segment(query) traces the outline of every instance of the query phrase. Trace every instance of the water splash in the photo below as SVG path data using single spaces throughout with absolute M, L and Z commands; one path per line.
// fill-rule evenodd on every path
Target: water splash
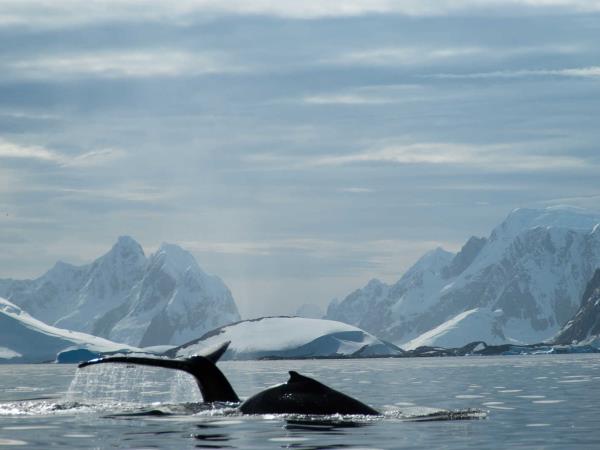
M 115 404 L 146 405 L 156 403 L 170 403 L 201 402 L 202 398 L 194 378 L 190 375 L 182 372 L 150 367 L 125 365 L 121 364 L 102 364 L 104 365 L 91 366 L 77 371 L 66 394 L 66 401 L 90 404 Z
M 173 403 L 177 403 L 202 402 L 203 400 L 195 379 L 190 375 L 184 372 L 176 371 L 170 385 L 170 401 Z

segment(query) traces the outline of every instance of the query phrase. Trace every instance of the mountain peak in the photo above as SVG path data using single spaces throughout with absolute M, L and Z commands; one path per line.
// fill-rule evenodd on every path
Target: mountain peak
M 139 249 L 143 253 L 142 247 L 135 239 L 130 236 L 126 235 L 118 236 L 117 242 L 113 245 L 112 250 L 118 249 L 138 251 Z
M 373 278 L 369 280 L 366 286 L 366 287 L 370 287 L 375 288 L 380 286 L 383 285 L 383 282 L 376 278 Z
M 600 212 L 562 206 L 537 209 L 520 209 L 512 211 L 505 220 L 494 229 L 490 239 L 471 237 L 455 256 L 438 248 L 427 253 L 412 266 L 383 296 L 376 292 L 371 293 L 365 288 L 353 292 L 340 302 L 330 305 L 326 317 L 359 326 L 399 345 L 421 336 L 432 338 L 428 342 L 443 342 L 453 333 L 458 333 L 464 344 L 474 340 L 492 339 L 491 343 L 514 342 L 540 342 L 552 336 L 576 312 L 585 284 L 592 276 L 593 270 L 600 267 Z M 597 322 L 581 329 L 590 330 L 600 340 L 600 294 L 585 304 L 590 309 L 598 303 Z
M 117 242 L 115 245 L 122 246 L 130 246 L 139 245 L 138 243 L 135 239 L 128 235 L 122 235 L 118 237 Z
M 413 267 L 430 266 L 436 269 L 440 269 L 451 261 L 455 254 L 444 249 L 440 245 L 434 249 L 427 252 L 417 261 Z
M 119 271 L 126 267 L 130 268 L 143 266 L 146 262 L 146 258 L 143 250 L 140 244 L 132 238 L 128 236 L 120 236 L 109 252 L 97 260 L 94 264 L 94 266 L 103 267 L 112 267 Z
M 62 261 L 57 261 L 51 269 L 47 271 L 44 276 L 47 280 L 51 280 L 52 282 L 56 282 L 60 283 L 70 278 L 80 269 L 75 266 Z
M 162 243 L 157 252 L 153 255 L 153 259 L 159 262 L 164 269 L 177 278 L 186 272 L 190 268 L 198 272 L 203 273 L 193 255 L 176 244 Z
M 58 260 L 50 270 L 50 272 L 62 272 L 74 269 L 76 267 L 71 264 Z
M 129 236 L 121 236 L 107 253 L 90 263 L 80 267 L 59 263 L 45 275 L 34 280 L 25 280 L 18 282 L 0 280 L 0 296 L 7 298 L 27 311 L 34 317 L 58 327 L 91 333 L 121 342 L 148 345 L 175 343 L 179 344 L 198 336 L 215 327 L 239 320 L 239 314 L 232 295 L 227 287 L 218 277 L 205 274 L 190 253 L 173 244 L 162 244 L 156 252 L 147 259 L 139 243 Z
M 561 205 L 538 209 L 526 208 L 518 208 L 512 211 L 507 217 L 492 233 L 492 238 L 497 238 L 503 236 L 512 238 L 524 230 L 539 227 L 567 228 L 577 230 L 592 230 L 597 223 L 600 222 L 600 213 L 598 212 L 577 207 Z
M 114 258 L 120 259 L 141 258 L 139 257 L 145 258 L 144 252 L 140 244 L 136 240 L 129 236 L 119 236 L 116 243 L 112 246 L 111 250 L 104 256 L 110 256 Z

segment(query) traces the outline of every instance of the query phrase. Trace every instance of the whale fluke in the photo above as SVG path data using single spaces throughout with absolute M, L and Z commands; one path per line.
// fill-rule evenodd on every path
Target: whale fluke
M 92 365 L 106 363 L 119 363 L 134 364 L 173 369 L 184 371 L 194 376 L 205 402 L 240 402 L 239 398 L 223 373 L 219 370 L 215 364 L 218 360 L 225 352 L 230 342 L 227 342 L 222 345 L 212 352 L 204 356 L 195 356 L 184 359 L 168 359 L 141 357 L 120 356 L 101 358 L 92 360 L 79 364 L 78 367 L 82 368 Z
M 227 341 L 217 347 L 211 352 L 207 354 L 201 355 L 208 359 L 213 363 L 216 364 L 226 351 L 231 343 L 231 341 Z

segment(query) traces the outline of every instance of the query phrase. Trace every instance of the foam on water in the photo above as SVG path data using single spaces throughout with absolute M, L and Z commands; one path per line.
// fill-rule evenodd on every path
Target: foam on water
M 30 416 L 67 415 L 77 413 L 93 412 L 98 410 L 98 406 L 87 405 L 75 402 L 63 402 L 31 400 L 32 401 L 21 401 L 0 403 L 0 416 Z M 106 408 L 110 405 L 104 405 Z

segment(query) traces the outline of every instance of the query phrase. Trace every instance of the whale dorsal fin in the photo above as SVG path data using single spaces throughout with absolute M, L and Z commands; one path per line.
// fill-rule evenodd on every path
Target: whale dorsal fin
M 307 383 L 311 385 L 318 386 L 323 386 L 323 384 L 309 377 L 302 375 L 295 371 L 289 371 L 290 378 L 289 379 L 287 383 L 289 384 L 298 383 Z
M 295 383 L 304 381 L 308 378 L 304 376 L 295 371 L 289 371 L 289 375 L 290 375 L 288 382 L 289 383 Z

